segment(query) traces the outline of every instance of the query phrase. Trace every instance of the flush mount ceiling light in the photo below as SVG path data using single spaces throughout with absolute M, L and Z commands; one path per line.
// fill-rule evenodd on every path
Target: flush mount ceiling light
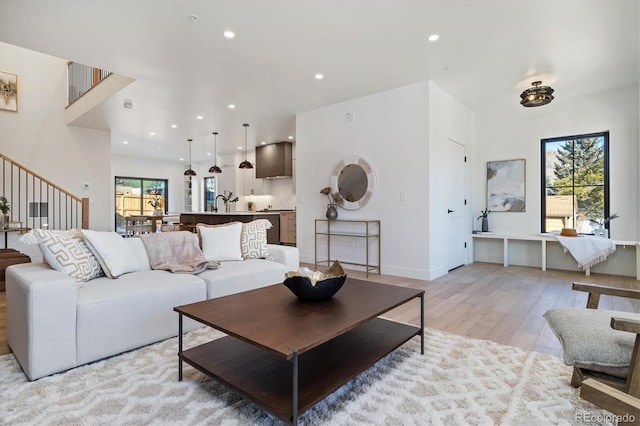
M 244 157 L 244 161 L 240 163 L 239 168 L 242 169 L 253 169 L 253 165 L 246 159 L 247 155 L 247 129 L 250 125 L 245 123 L 243 125 L 245 129 L 245 136 Z
M 214 138 L 214 148 L 213 152 L 214 160 L 214 165 L 209 169 L 209 173 L 222 173 L 222 172 L 221 168 L 216 165 L 217 159 L 216 151 L 217 147 L 217 138 L 218 132 L 213 132 Z
M 189 145 L 189 169 L 188 169 L 184 172 L 184 176 L 196 176 L 196 172 L 192 169 L 191 158 L 191 149 L 192 139 L 188 139 Z
M 522 101 L 519 103 L 525 107 L 533 107 L 542 106 L 547 104 L 551 102 L 554 98 L 553 93 L 555 90 L 548 86 L 541 86 L 542 82 L 540 81 L 536 81 L 532 83 L 534 87 L 524 90 L 520 96 Z

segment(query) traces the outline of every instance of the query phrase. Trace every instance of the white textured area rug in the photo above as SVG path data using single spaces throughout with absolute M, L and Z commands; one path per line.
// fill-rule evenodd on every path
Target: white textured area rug
M 576 390 L 569 385 L 571 370 L 556 358 L 486 341 L 471 339 L 427 329 L 425 335 L 425 354 L 420 356 L 419 337 L 415 338 L 342 387 L 300 417 L 300 424 L 312 425 L 534 425 L 607 424 L 607 413 L 580 399 Z M 131 352 L 29 383 L 12 354 L 0 356 L 0 424 L 75 425 L 264 425 L 281 423 L 266 412 L 185 364 L 183 382 L 177 382 L 177 337 Z M 189 333 L 185 338 L 185 347 L 191 347 L 222 334 L 206 328 Z

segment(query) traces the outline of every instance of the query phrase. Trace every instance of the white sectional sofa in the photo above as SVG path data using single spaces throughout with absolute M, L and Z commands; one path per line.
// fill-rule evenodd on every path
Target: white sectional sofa
M 257 288 L 282 282 L 287 271 L 299 269 L 299 260 L 297 248 L 268 244 L 269 257 L 265 259 L 249 259 L 238 261 L 222 261 L 218 269 L 205 271 L 198 274 L 173 273 L 161 270 L 151 270 L 144 246 L 139 238 L 126 238 L 126 243 L 134 252 L 138 265 L 135 272 L 121 274 L 117 279 L 105 277 L 95 278 L 78 285 L 78 281 L 67 274 L 53 269 L 45 263 L 15 265 L 6 270 L 7 322 L 8 343 L 28 378 L 33 380 L 178 335 L 178 315 L 172 309 L 177 306 Z M 184 323 L 184 332 L 198 328 L 201 324 L 189 320 Z

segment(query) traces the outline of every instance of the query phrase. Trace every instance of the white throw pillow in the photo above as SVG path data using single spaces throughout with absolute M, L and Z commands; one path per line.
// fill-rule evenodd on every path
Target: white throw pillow
M 258 219 L 247 223 L 243 223 L 241 237 L 241 251 L 244 259 L 250 259 L 267 258 L 269 255 L 267 244 L 267 230 L 272 228 L 272 223 L 266 219 Z
M 204 255 L 208 260 L 225 261 L 238 261 L 243 260 L 240 244 L 242 227 L 242 223 L 238 222 L 216 226 L 209 226 L 198 224 L 198 231 L 200 235 Z
M 138 268 L 137 271 L 147 271 L 151 270 L 148 255 L 145 246 L 140 237 L 133 238 L 123 238 L 123 240 L 129 247 L 133 252 L 135 257 L 138 264 Z
M 54 269 L 65 273 L 79 281 L 87 281 L 103 275 L 102 270 L 97 259 L 82 239 L 82 235 L 78 230 L 58 231 L 53 231 L 37 229 L 32 232 L 37 239 L 39 247 L 43 254 L 45 261 Z
M 107 277 L 112 278 L 117 278 L 125 273 L 134 272 L 139 270 L 139 263 L 134 252 L 119 234 L 112 232 L 103 232 L 88 230 L 82 230 L 82 233 L 88 246 L 96 257 Z

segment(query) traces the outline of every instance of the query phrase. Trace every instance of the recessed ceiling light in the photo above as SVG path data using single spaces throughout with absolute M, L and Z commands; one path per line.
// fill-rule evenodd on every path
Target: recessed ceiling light
M 210 156 L 213 154 L 211 152 L 207 152 L 207 155 Z
M 125 140 L 126 141 L 121 142 L 126 145 L 127 144 L 129 144 L 129 142 Z
M 182 158 L 180 158 L 179 161 L 184 161 L 184 159 Z
M 433 34 L 428 37 L 428 39 L 429 41 L 434 42 L 438 40 L 439 39 L 439 35 L 437 34 Z
M 261 143 L 262 145 L 266 145 L 266 141 L 262 141 Z
M 292 140 L 293 138 L 293 136 L 288 136 L 288 139 Z
M 235 33 L 232 31 L 231 31 L 228 30 L 223 33 L 224 37 L 231 39 L 235 37 Z
M 202 115 L 198 115 L 195 117 L 199 120 L 202 120 L 204 117 Z
M 149 135 L 154 136 L 156 135 L 156 133 L 152 131 L 152 132 L 149 133 Z
M 233 104 L 229 104 L 228 107 L 230 109 L 234 109 L 237 107 Z
M 316 74 L 315 75 L 315 79 L 322 80 L 324 76 L 322 75 L 324 74 L 318 73 Z
M 177 125 L 175 124 L 171 124 L 171 126 L 170 127 L 175 129 L 176 127 L 177 129 Z
M 244 148 L 242 146 L 238 146 L 238 150 L 242 150 Z

